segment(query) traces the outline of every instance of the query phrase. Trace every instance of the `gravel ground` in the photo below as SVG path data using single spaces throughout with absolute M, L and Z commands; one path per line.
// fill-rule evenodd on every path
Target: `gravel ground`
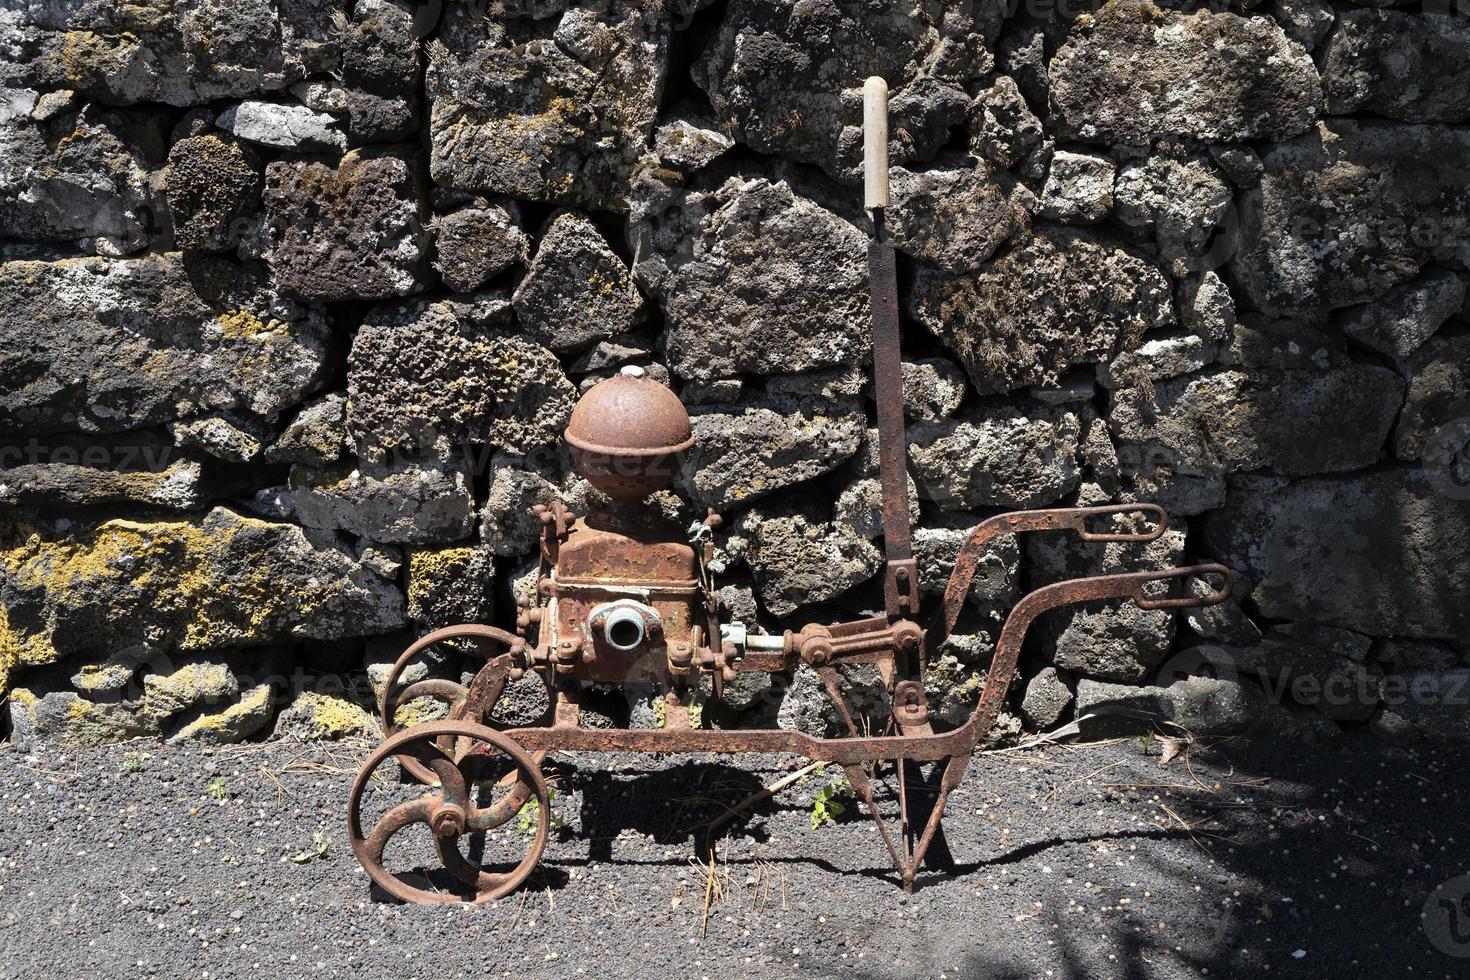
M 0 749 L 0 977 L 101 977 L 366 976 L 435 978 L 496 976 L 707 977 L 817 975 L 868 977 L 1215 976 L 1247 971 L 1314 977 L 1365 975 L 1464 977 L 1467 963 L 1435 948 L 1420 921 L 1432 888 L 1470 870 L 1466 778 L 1454 748 L 1390 747 L 1363 737 L 1314 745 L 1283 741 L 1221 744 L 1159 767 L 1159 745 L 1132 741 L 989 756 L 975 765 L 949 809 L 939 861 L 910 896 L 895 887 L 872 825 L 852 808 L 834 823 L 811 830 L 812 799 L 828 778 L 816 775 L 765 806 L 715 850 L 717 894 L 703 935 L 706 883 L 697 824 L 796 766 L 794 759 L 754 758 L 737 767 L 705 759 L 557 758 L 547 767 L 557 789 L 552 808 L 562 821 L 529 888 L 485 908 L 404 906 L 382 900 L 345 845 L 343 806 L 351 771 L 368 746 L 259 745 L 212 751 L 144 743 L 40 757 Z M 1470 955 L 1470 935 L 1458 948 L 1441 927 L 1439 946 Z

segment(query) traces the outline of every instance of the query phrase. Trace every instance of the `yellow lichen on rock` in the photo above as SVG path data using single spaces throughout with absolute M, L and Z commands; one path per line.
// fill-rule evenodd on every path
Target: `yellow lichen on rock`
M 264 643 L 324 628 L 322 618 L 369 633 L 401 623 L 402 601 L 391 582 L 370 575 L 341 550 L 314 545 L 298 528 L 244 516 L 220 507 L 205 515 L 185 520 L 143 522 L 121 519 L 59 531 L 14 525 L 0 533 L 0 578 L 7 582 L 7 607 L 0 615 L 0 681 L 19 667 L 47 664 L 74 653 L 104 651 L 140 643 L 166 650 L 199 651 Z
M 288 326 L 275 318 L 266 322 L 247 310 L 235 309 L 217 315 L 215 322 L 228 340 L 247 341 L 268 337 L 285 335 L 288 331 Z
M 472 566 L 476 556 L 476 549 L 472 547 L 453 547 L 433 550 L 417 550 L 412 553 L 409 560 L 408 598 L 410 607 L 420 607 L 430 601 L 432 592 L 442 587 L 444 583 L 464 574 Z
M 210 744 L 222 744 L 240 741 L 253 735 L 262 729 L 270 719 L 272 690 L 269 684 L 262 684 L 244 693 L 239 701 L 216 713 L 202 715 L 173 734 L 169 740 L 173 742 L 193 740 Z
M 296 700 L 279 716 L 276 735 L 287 735 L 306 740 L 335 740 L 357 736 L 376 737 L 380 734 L 375 720 L 359 705 L 343 697 L 312 691 L 306 691 L 297 695 Z

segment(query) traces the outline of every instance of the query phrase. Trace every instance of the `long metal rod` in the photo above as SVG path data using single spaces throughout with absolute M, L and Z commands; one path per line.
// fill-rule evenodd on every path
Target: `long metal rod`
M 886 567 L 884 583 L 886 612 L 891 619 L 914 616 L 918 613 L 919 589 L 917 569 L 912 549 L 908 503 L 906 437 L 903 410 L 901 352 L 895 253 L 884 226 L 884 212 L 889 202 L 887 147 L 887 87 L 882 78 L 872 77 L 864 85 L 865 205 L 872 219 L 872 235 L 867 252 L 872 322 L 874 393 L 876 405 Z M 917 673 L 917 665 L 906 665 L 905 675 L 912 677 Z

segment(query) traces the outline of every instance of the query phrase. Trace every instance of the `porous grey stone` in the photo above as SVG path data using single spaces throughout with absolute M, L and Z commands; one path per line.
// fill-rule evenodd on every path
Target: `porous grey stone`
M 572 351 L 631 329 L 644 318 L 644 302 L 624 262 L 611 249 L 595 225 L 587 217 L 569 212 L 558 215 L 545 232 L 527 272 L 512 297 L 518 323 L 531 339 L 556 352 Z
M 1104 218 L 1113 207 L 1116 167 L 1112 161 L 1104 157 L 1059 150 L 1053 154 L 1046 182 L 1040 197 L 1039 214 L 1045 218 L 1073 224 L 1092 224 Z
M 654 134 L 654 150 L 663 164 L 688 173 L 693 172 L 709 165 L 736 145 L 734 139 L 715 128 L 713 123 L 697 117 L 678 116 L 658 126 Z
M 1267 639 L 1308 645 L 1357 662 L 1365 661 L 1372 645 L 1371 638 L 1348 629 L 1306 621 L 1296 621 L 1271 626 L 1267 634 Z
M 282 291 L 297 298 L 320 301 L 373 299 L 407 295 L 421 288 L 426 260 L 426 234 L 421 223 L 416 164 L 408 155 L 393 151 L 358 151 L 346 155 L 336 167 L 321 162 L 277 161 L 267 166 L 264 200 L 270 242 L 266 258 Z
M 1110 362 L 1099 365 L 1097 375 L 1101 384 L 1109 389 L 1165 380 L 1200 371 L 1214 360 L 1216 347 L 1194 334 L 1156 335 L 1148 338 L 1136 348 L 1122 352 Z
M 1151 263 L 1089 233 L 1068 228 L 1040 227 L 978 275 L 953 276 L 920 268 L 908 297 L 912 315 L 954 350 L 976 389 L 983 394 L 1032 385 L 1055 385 L 1072 365 L 1099 361 L 1137 343 L 1145 331 L 1174 322 L 1169 282 Z
M 824 738 L 838 737 L 848 734 L 846 724 L 837 706 L 827 691 L 816 671 L 802 665 L 796 671 L 779 707 L 776 720 L 778 727 Z M 860 664 L 838 666 L 843 693 L 853 718 L 867 718 L 872 723 L 880 724 L 891 715 L 892 707 L 884 684 L 873 665 Z
M 1459 658 L 1454 651 L 1444 643 L 1433 641 L 1421 641 L 1390 638 L 1384 640 L 1373 654 L 1373 658 L 1387 673 L 1398 674 L 1422 671 L 1440 671 L 1458 667 Z
M 40 93 L 26 88 L 6 88 L 0 98 L 0 124 L 29 118 L 41 121 L 36 111 L 42 97 Z
M 174 669 L 166 673 L 148 673 L 143 678 L 144 699 L 140 711 L 163 721 L 188 710 L 237 699 L 240 692 L 239 681 L 227 663 L 209 659 L 195 659 L 190 662 L 173 665 Z
M 268 434 L 264 428 L 244 420 L 235 420 L 223 415 L 211 415 L 205 417 L 172 423 L 170 429 L 178 446 L 190 448 L 226 461 L 238 463 L 250 463 L 260 457 Z
M 705 381 L 745 373 L 790 373 L 861 363 L 871 344 L 865 256 L 868 236 L 854 226 L 794 192 L 787 182 L 733 177 L 718 186 L 679 197 L 665 213 L 636 227 L 637 279 L 660 301 L 666 320 L 665 340 L 669 369 L 680 378 Z
M 1048 666 L 1041 670 L 1026 683 L 1020 709 L 1022 716 L 1030 727 L 1039 730 L 1048 730 L 1056 726 L 1064 717 L 1074 698 L 1073 692 L 1061 678 L 1055 668 Z
M 1039 408 L 977 408 L 940 423 L 925 423 L 912 426 L 909 432 L 911 467 L 926 497 L 945 507 L 964 510 L 988 507 L 1036 507 L 1055 502 L 1076 487 L 1081 475 L 1077 457 L 1081 421 L 1070 411 Z
M 74 90 L 63 89 L 37 95 L 29 113 L 32 119 L 44 122 L 78 107 L 78 95 Z M 13 99 L 18 96 L 24 100 L 26 90 L 12 90 L 7 97 Z
M 867 476 L 856 479 L 840 491 L 835 506 L 834 521 L 845 525 L 866 539 L 872 541 L 883 534 L 883 502 L 881 482 L 876 477 Z M 917 524 L 920 518 L 919 494 L 910 476 L 906 481 L 908 512 L 910 526 Z
M 429 56 L 426 85 L 430 108 L 431 171 L 435 182 L 458 190 L 505 195 L 597 209 L 626 210 L 629 176 L 652 132 L 666 71 L 669 28 L 666 18 L 647 16 L 636 5 L 614 5 L 601 11 L 574 6 L 543 18 L 524 18 L 477 10 L 463 4 L 447 4 Z
M 1049 58 L 1047 43 L 1048 26 L 1055 30 L 1063 26 L 1057 23 L 1047 25 L 1025 11 L 1018 11 L 1006 20 L 995 54 L 998 69 L 1013 80 L 1030 106 L 1045 107 L 1048 103 L 1047 62 Z
M 1097 393 L 1097 385 L 1092 372 L 1076 370 L 1063 377 L 1055 385 L 1033 387 L 1028 390 L 1028 394 L 1035 400 L 1042 404 L 1054 407 L 1082 403 L 1091 403 Z
M 1119 169 L 1114 190 L 1115 213 L 1123 224 L 1154 236 L 1165 256 L 1173 256 L 1195 252 L 1207 243 L 1214 230 L 1225 217 L 1232 201 L 1232 191 L 1206 157 L 1198 156 L 1182 159 L 1155 154 L 1143 161 L 1129 161 Z
M 307 108 L 319 114 L 346 120 L 343 124 L 346 146 L 357 147 L 373 143 L 399 142 L 410 139 L 419 127 L 418 100 L 410 95 L 384 96 L 352 86 L 322 81 L 303 81 L 291 86 L 290 92 Z
M 355 554 L 359 561 L 366 567 L 385 578 L 395 579 L 403 566 L 404 560 L 402 549 L 391 545 L 384 545 L 361 537 L 356 543 Z
M 1404 383 L 1396 373 L 1385 368 L 1355 364 L 1340 357 L 1325 369 L 1304 365 L 1281 369 L 1218 370 L 1151 383 L 1152 397 L 1138 391 L 1120 392 L 1107 418 L 1116 444 L 1143 455 L 1164 455 L 1176 473 L 1206 477 L 1266 468 L 1285 475 L 1306 475 L 1364 468 L 1377 462 L 1404 395 Z
M 1412 122 L 1460 123 L 1470 120 L 1470 27 L 1463 10 L 1448 3 L 1435 10 L 1427 7 L 1423 14 L 1377 9 L 1352 9 L 1341 12 L 1324 48 L 1322 74 L 1328 112 L 1333 115 L 1369 114 Z
M 73 525 L 63 531 L 11 528 L 3 541 L 3 560 L 8 571 L 0 593 L 20 666 L 44 664 L 73 653 L 141 645 L 189 651 L 263 645 L 290 639 L 336 639 L 385 632 L 402 622 L 403 598 L 396 586 L 360 565 L 334 541 L 291 525 L 246 518 L 222 507 L 201 516 L 169 521 L 114 520 Z M 58 577 L 57 568 L 74 570 Z
M 1124 682 L 1139 682 L 1152 673 L 1167 655 L 1175 630 L 1175 616 L 1171 610 L 1148 610 L 1131 603 L 1114 602 L 1061 609 L 1040 620 L 1033 629 L 1040 650 L 1051 664 L 1081 676 Z M 1030 535 L 1024 540 L 1033 587 L 1080 576 L 1143 570 L 1160 570 L 1180 565 L 1186 537 L 1182 531 L 1168 530 L 1159 539 L 1144 543 L 1084 543 L 1065 535 Z M 1129 518 L 1117 518 L 1116 527 L 1129 528 Z
M 315 389 L 324 380 L 331 336 L 322 316 L 274 294 L 262 269 L 207 257 L 164 253 L 130 260 L 71 259 L 54 262 L 18 261 L 0 264 L 0 350 L 0 432 L 111 431 L 136 428 L 213 411 L 241 412 L 271 419 Z
M 921 74 L 891 97 L 888 103 L 890 118 L 900 121 L 889 129 L 890 155 L 903 163 L 925 162 L 933 158 L 952 140 L 952 132 L 964 123 L 973 104 L 965 89 L 948 80 Z M 846 160 L 854 159 L 854 139 L 858 134 L 845 126 L 839 140 L 839 154 Z M 975 50 L 975 60 L 984 63 L 988 56 Z M 960 23 L 967 12 L 959 12 L 953 23 Z M 856 179 L 856 171 L 848 170 L 846 179 Z M 844 97 L 844 111 L 852 104 Z M 980 10 L 981 20 L 986 18 L 985 12 Z
M 215 121 L 219 127 L 240 139 L 272 148 L 298 151 L 303 153 L 343 151 L 348 147 L 345 135 L 337 129 L 336 120 L 328 114 L 317 112 L 304 105 L 251 100 L 226 108 Z
M 543 531 L 542 523 L 529 511 L 536 504 L 548 505 L 558 499 L 572 507 L 580 505 L 585 495 L 585 486 L 559 487 L 546 473 L 527 467 L 523 459 L 496 453 L 489 466 L 489 491 L 481 514 L 480 531 L 481 542 L 496 554 L 507 557 L 516 557 L 535 551 Z
M 42 746 L 95 746 L 145 737 L 157 737 L 161 732 L 159 722 L 136 711 L 132 705 L 119 702 L 96 702 L 85 699 L 70 691 L 52 691 L 39 696 L 28 688 L 17 688 L 11 691 L 8 700 L 13 742 L 18 746 L 30 751 Z
M 950 417 L 958 410 L 968 390 L 964 373 L 952 362 L 943 358 L 923 358 L 913 361 L 903 361 L 901 365 L 904 403 L 905 411 L 910 419 L 923 422 L 937 422 Z
M 1456 489 L 1470 477 L 1469 458 L 1464 451 L 1470 443 L 1470 338 L 1463 336 L 1431 337 L 1406 365 L 1410 383 L 1394 437 L 1394 453 L 1400 460 L 1421 460 L 1442 491 L 1451 494 L 1470 491 Z
M 984 627 L 992 629 L 1002 624 L 1010 609 L 1019 598 L 1020 580 L 1020 551 L 1014 536 L 1003 536 L 993 542 L 980 559 L 965 603 Z M 921 595 L 937 597 L 944 595 L 960 549 L 975 528 L 939 528 L 918 526 L 913 529 L 913 548 L 919 564 Z
M 762 504 L 746 512 L 741 519 L 742 532 L 749 538 L 746 560 L 752 570 L 762 604 L 775 616 L 788 616 L 803 606 L 831 599 L 875 574 L 882 563 L 882 552 L 846 525 L 835 521 L 827 509 L 811 501 L 793 501 L 789 506 L 767 509 Z
M 272 738 L 299 741 L 321 741 L 360 738 L 376 741 L 382 739 L 382 731 L 377 719 L 362 705 L 339 695 L 316 691 L 303 691 L 276 715 Z
M 1145 144 L 1164 136 L 1183 136 L 1216 142 L 1288 138 L 1308 130 L 1321 112 L 1321 84 L 1312 59 L 1271 20 L 1203 9 L 1191 14 L 1162 10 L 1147 0 L 1119 0 L 1078 18 L 1068 39 L 1050 63 L 1049 76 L 1054 122 L 1066 134 L 1085 141 Z
M 859 180 L 862 154 L 861 90 L 865 77 L 879 74 L 890 81 L 890 156 L 894 165 L 930 157 L 948 140 L 950 129 L 964 122 L 969 100 L 964 91 L 966 83 L 979 81 L 993 66 L 989 51 L 999 27 L 1001 9 L 984 5 L 943 6 L 915 0 L 899 0 L 878 16 L 858 0 L 795 7 L 783 0 L 735 0 L 726 10 L 714 37 L 696 60 L 692 70 L 694 81 L 707 93 L 714 112 L 737 140 L 757 151 L 821 167 L 833 175 L 851 182 Z
M 387 304 L 371 310 L 355 335 L 348 359 L 348 428 L 359 454 L 377 458 L 392 451 L 484 442 L 515 453 L 528 453 L 553 444 L 569 419 L 576 392 L 553 353 L 517 335 L 511 321 L 509 303 L 502 294 L 484 294 L 460 300 Z
M 1035 207 L 1034 195 L 1006 173 L 969 161 L 915 172 L 899 167 L 892 168 L 890 205 L 885 211 L 885 223 L 896 249 L 920 261 L 956 274 L 979 269 L 1001 245 L 1028 230 L 1030 213 Z
M 43 127 L 22 114 L 0 109 L 0 132 L 0 236 L 35 242 L 77 242 L 90 252 L 111 255 L 129 254 L 148 246 L 151 237 L 163 230 L 149 172 L 163 161 L 166 121 L 160 113 L 144 110 L 118 110 L 89 106 Z
M 1264 166 L 1258 154 L 1249 146 L 1234 144 L 1212 144 L 1209 148 L 1211 157 L 1234 186 L 1244 189 L 1257 187 L 1264 172 Z
M 947 653 L 928 655 L 923 678 L 929 699 L 929 715 L 932 721 L 949 728 L 961 726 L 972 716 L 986 678 L 986 671 Z M 1005 711 L 982 742 L 989 747 L 997 741 L 1009 741 L 1019 734 L 1020 727 L 1009 713 Z
M 433 227 L 436 237 L 436 267 L 449 289 L 463 293 L 477 290 L 514 265 L 526 263 L 529 253 L 529 239 L 520 226 L 516 215 L 507 207 L 486 204 L 472 206 L 434 218 Z
M 719 509 L 745 505 L 790 486 L 830 472 L 860 449 L 868 421 L 857 401 L 836 402 L 820 399 L 767 398 L 748 399 L 734 406 L 709 406 L 690 413 L 696 444 L 683 456 L 682 473 L 691 494 L 698 502 Z
M 1461 278 L 1448 270 L 1436 270 L 1421 278 L 1394 288 L 1374 302 L 1346 311 L 1337 325 L 1349 336 L 1370 349 L 1399 361 L 1407 360 L 1446 320 L 1462 311 L 1468 290 Z
M 1180 281 L 1178 287 L 1178 305 L 1181 324 L 1201 338 L 1210 342 L 1224 341 L 1230 336 L 1237 321 L 1236 308 L 1229 288 L 1215 271 L 1209 270 Z
M 1248 646 L 1259 644 L 1263 633 L 1241 607 L 1239 594 L 1244 591 L 1242 582 L 1238 578 L 1233 581 L 1233 594 L 1219 604 L 1184 608 L 1181 612 L 1181 619 L 1188 628 L 1201 638 L 1231 645 Z M 1201 598 L 1213 594 L 1215 586 L 1200 578 L 1193 576 L 1185 587 L 1187 594 Z
M 1206 552 L 1242 571 L 1252 583 L 1251 597 L 1263 615 L 1275 619 L 1299 619 L 1352 629 L 1366 635 L 1432 638 L 1461 636 L 1470 624 L 1470 606 L 1457 600 L 1470 588 L 1470 498 L 1448 496 L 1438 490 L 1429 474 L 1419 470 L 1389 469 L 1348 476 L 1311 478 L 1291 482 L 1268 478 L 1238 478 L 1224 507 L 1205 516 L 1203 540 Z
M 419 75 L 420 45 L 415 8 L 389 0 L 357 0 L 352 6 L 351 16 L 337 33 L 342 59 L 341 82 L 306 81 L 293 84 L 290 90 L 310 108 L 344 117 L 348 142 L 353 146 L 376 142 L 394 142 L 410 138 L 419 126 L 417 87 Z
M 343 456 L 347 445 L 346 400 L 341 393 L 331 393 L 304 405 L 282 432 L 264 451 L 263 458 L 271 463 L 298 463 L 319 467 L 335 462 Z
M 15 59 L 0 67 L 0 75 L 45 89 L 71 88 L 91 99 L 111 104 L 159 102 L 174 106 L 186 106 L 281 89 L 308 74 L 334 70 L 340 62 L 340 50 L 332 19 L 339 5 L 315 0 L 194 0 L 188 3 L 101 4 L 36 2 L 6 3 L 8 42 L 16 47 Z
M 377 542 L 418 544 L 450 542 L 466 537 L 473 527 L 474 502 L 466 469 L 434 460 L 401 460 L 386 464 L 351 460 L 319 469 L 292 467 L 290 489 L 297 519 L 307 527 L 345 531 Z
M 1311 315 L 1373 299 L 1399 283 L 1413 279 L 1424 266 L 1441 259 L 1463 263 L 1468 246 L 1464 229 L 1470 225 L 1470 204 L 1456 175 L 1470 167 L 1470 129 L 1334 119 L 1314 132 L 1267 149 L 1261 158 L 1266 170 L 1257 189 L 1241 195 L 1239 249 L 1232 268 L 1249 308 L 1282 315 L 1298 311 Z
M 169 742 L 191 742 L 215 745 L 239 743 L 251 738 L 266 728 L 274 715 L 273 690 L 269 684 L 260 684 L 242 693 L 237 701 L 216 712 L 207 712 L 193 719 L 168 736 Z
M 105 504 L 143 504 L 175 510 L 195 510 L 207 500 L 207 487 L 199 461 L 180 458 L 169 461 L 166 451 L 160 455 L 162 465 L 123 469 L 107 466 L 86 466 L 76 463 L 23 463 L 0 471 L 0 504 L 39 505 L 46 507 L 98 507 Z
M 1285 34 L 1309 52 L 1314 51 L 1332 28 L 1336 18 L 1336 12 L 1332 5 L 1324 0 L 1267 0 L 1261 9 L 1280 23 Z M 1331 81 L 1324 78 L 1324 83 L 1330 87 Z
M 407 614 L 409 619 L 425 630 L 466 623 L 492 623 L 495 618 L 495 581 L 494 554 L 487 548 L 471 545 L 429 549 L 416 548 L 410 552 L 408 563 Z
M 1420 735 L 1430 738 L 1463 741 L 1470 740 L 1470 667 L 1441 671 L 1422 671 L 1391 679 L 1386 683 L 1385 692 L 1393 694 L 1392 709 L 1406 720 Z
M 649 335 L 642 331 L 629 331 L 597 342 L 579 354 L 568 369 L 574 374 L 602 371 L 630 364 L 648 365 L 651 372 L 655 343 Z M 687 391 L 681 397 L 690 402 Z
M 1336 721 L 1367 721 L 1373 714 L 1382 696 L 1382 672 L 1376 664 L 1366 663 L 1327 645 L 1272 630 L 1266 634 L 1258 645 L 1227 650 L 1239 675 L 1258 680 L 1274 703 L 1291 702 L 1317 709 L 1326 717 Z
M 1119 467 L 1116 477 L 1112 481 L 1098 479 L 1110 489 L 1094 502 L 1146 502 L 1158 504 L 1174 517 L 1191 517 L 1222 506 L 1227 492 L 1225 477 L 1178 471 L 1172 453 L 1161 447 L 1140 447 L 1134 444 L 1124 443 L 1118 446 Z
M 1043 124 L 1031 111 L 1014 80 L 1007 76 L 999 76 L 989 88 L 979 93 L 972 104 L 970 114 L 972 136 L 971 147 L 973 152 L 1002 168 L 1014 168 L 1039 144 L 1043 134 Z
M 165 194 L 173 221 L 175 238 L 181 249 L 220 252 L 232 250 L 244 234 L 252 215 L 258 211 L 262 176 L 259 163 L 236 143 L 211 134 L 185 138 L 175 143 L 169 151 L 167 168 L 163 176 Z
M 1193 736 L 1225 736 L 1242 734 L 1254 726 L 1265 706 L 1260 691 L 1241 680 L 1198 676 L 1179 679 L 1165 687 L 1123 685 L 1084 679 L 1077 684 L 1077 713 L 1079 717 L 1094 713 L 1101 716 L 1083 723 L 1083 734 L 1149 729 L 1151 719 L 1167 721 Z

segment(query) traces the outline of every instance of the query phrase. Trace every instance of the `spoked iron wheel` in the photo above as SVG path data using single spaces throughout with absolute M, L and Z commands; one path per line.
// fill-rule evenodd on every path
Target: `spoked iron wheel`
M 382 742 L 365 762 L 354 780 L 348 803 L 349 838 L 356 857 L 375 882 L 389 894 L 408 903 L 482 903 L 505 896 L 525 881 L 540 859 L 549 832 L 549 795 L 538 763 L 512 739 L 487 727 L 462 721 L 438 721 L 419 724 Z M 385 762 L 393 757 L 412 759 L 433 776 L 427 793 L 395 804 L 405 792 L 420 793 L 424 787 L 373 778 Z M 538 803 L 532 832 L 510 823 L 527 803 Z M 447 874 L 426 871 L 423 862 L 436 856 Z M 377 816 L 365 833 L 365 812 Z M 396 838 L 398 854 L 385 858 Z M 400 833 L 422 824 L 416 835 Z
M 400 724 L 400 708 L 426 696 L 443 701 L 447 706 L 447 720 L 462 721 L 497 729 L 502 727 L 493 716 L 494 709 L 504 691 L 508 677 L 522 669 L 521 656 L 523 642 L 514 635 L 495 627 L 468 624 L 448 627 L 430 633 L 411 644 L 397 659 L 384 685 L 380 720 L 385 736 L 391 737 L 406 727 Z M 435 646 L 456 641 L 471 641 L 477 652 L 486 657 L 486 663 L 468 685 L 444 678 L 431 678 L 405 684 L 402 678 L 418 658 Z M 399 760 L 406 772 L 421 783 L 430 785 L 438 778 L 418 760 L 408 755 L 401 755 Z M 448 752 L 448 743 L 441 741 L 441 748 Z M 407 727 L 419 729 L 423 723 Z

